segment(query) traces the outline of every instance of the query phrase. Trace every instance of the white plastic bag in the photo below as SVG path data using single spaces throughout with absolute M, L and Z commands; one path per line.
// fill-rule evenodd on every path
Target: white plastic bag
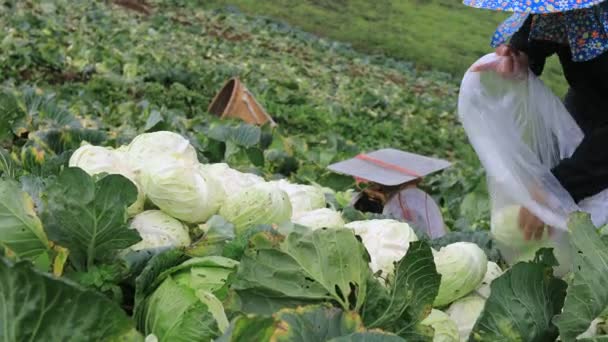
M 531 71 L 528 76 L 518 80 L 508 80 L 493 72 L 469 72 L 465 74 L 460 90 L 458 113 L 467 135 L 486 172 L 492 207 L 492 216 L 511 206 L 524 206 L 556 231 L 553 238 L 554 249 L 567 250 L 567 220 L 570 213 L 577 210 L 585 210 L 591 213 L 596 226 L 605 223 L 608 206 L 608 191 L 582 201 L 580 208 L 550 171 L 562 159 L 570 157 L 583 138 L 583 133 L 558 97 L 553 94 Z M 477 63 L 486 63 L 503 57 L 490 54 L 480 59 Z M 515 257 L 507 248 L 503 246 L 500 250 L 510 263 Z M 569 264 L 566 258 L 558 257 L 560 263 Z M 542 195 L 539 202 L 537 194 Z

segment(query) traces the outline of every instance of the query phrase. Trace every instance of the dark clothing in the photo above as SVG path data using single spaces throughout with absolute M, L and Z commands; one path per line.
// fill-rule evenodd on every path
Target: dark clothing
M 600 192 L 608 187 L 608 52 L 592 60 L 584 62 L 573 62 L 569 46 L 547 41 L 528 41 L 531 19 L 529 17 L 522 28 L 512 37 L 510 45 L 515 48 L 526 53 L 529 58 L 530 69 L 537 75 L 541 74 L 544 68 L 546 58 L 554 54 L 558 55 L 566 79 L 570 87 L 564 101 L 566 107 L 585 134 L 584 140 L 570 158 L 563 160 L 552 170 L 554 175 L 571 195 L 576 202 Z

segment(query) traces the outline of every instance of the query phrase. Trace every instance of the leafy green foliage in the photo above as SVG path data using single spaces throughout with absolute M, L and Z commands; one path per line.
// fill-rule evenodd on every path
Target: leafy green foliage
M 371 273 L 367 264 L 368 260 L 365 250 L 350 229 L 321 229 L 308 234 L 292 233 L 284 239 L 279 235 L 273 236 L 268 233 L 261 233 L 253 237 L 251 241 L 252 246 L 246 252 L 241 261 L 233 287 L 237 292 L 249 290 L 248 294 L 255 294 L 271 301 L 275 298 L 281 299 L 288 298 L 298 299 L 303 302 L 316 302 L 326 300 L 332 300 L 346 310 L 358 310 L 365 301 L 367 281 Z
M 487 300 L 483 311 L 477 321 L 470 336 L 470 340 L 475 341 L 554 341 L 558 335 L 558 328 L 552 323 L 552 318 L 561 311 L 566 293 L 566 282 L 553 276 L 552 267 L 558 264 L 550 249 L 542 249 L 537 252 L 535 261 L 518 263 L 494 281 L 491 285 L 491 294 Z
M 141 240 L 137 231 L 128 228 L 126 209 L 137 198 L 137 189 L 131 181 L 121 175 L 109 175 L 96 182 L 82 170 L 77 168 L 68 168 L 62 172 L 48 191 L 48 211 L 45 216 L 45 224 L 52 239 L 70 249 L 70 259 L 77 268 L 84 269 L 91 268 L 97 261 L 111 259 L 117 250 L 124 249 Z
M 221 217 L 216 215 L 209 219 L 205 225 L 206 227 L 206 231 L 203 236 L 189 247 L 187 249 L 186 253 L 191 256 L 199 257 L 213 255 L 221 255 L 226 245 L 236 238 L 235 234 L 234 225 L 228 222 Z M 240 258 L 234 258 L 237 260 Z
M 486 232 L 489 207 L 484 182 L 484 174 L 454 115 L 458 84 L 442 73 L 416 71 L 410 63 L 357 53 L 345 45 L 326 41 L 268 19 L 248 17 L 228 11 L 209 11 L 184 0 L 157 1 L 149 14 L 141 15 L 113 3 L 78 0 L 34 1 L 3 1 L 0 19 L 0 254 L 31 259 L 51 247 L 46 267 L 63 280 L 34 272 L 25 264 L 0 264 L 0 299 L 6 308 L 3 335 L 13 340 L 32 339 L 142 340 L 127 317 L 132 312 L 141 333 L 157 332 L 160 340 L 195 340 L 216 338 L 232 323 L 224 340 L 312 339 L 335 341 L 427 341 L 433 339 L 433 330 L 420 324 L 430 310 L 440 282 L 429 245 L 437 248 L 458 241 L 474 241 L 494 261 L 500 258 Z M 236 234 L 231 224 L 216 216 L 203 227 L 190 227 L 195 245 L 182 249 L 123 250 L 140 240 L 137 232 L 128 228 L 126 208 L 136 199 L 137 189 L 128 179 L 117 175 L 90 177 L 78 169 L 67 168 L 68 157 L 83 142 L 113 147 L 126 144 L 142 132 L 173 131 L 188 139 L 202 163 L 227 162 L 232 167 L 272 179 L 284 178 L 300 183 L 314 183 L 338 191 L 328 195 L 336 209 L 342 209 L 347 220 L 383 217 L 349 208 L 354 179 L 329 172 L 326 166 L 365 151 L 388 146 L 457 161 L 450 170 L 430 177 L 421 185 L 440 203 L 447 225 L 455 231 L 439 240 L 412 243 L 406 256 L 395 264 L 396 273 L 380 280 L 371 275 L 369 255 L 350 229 L 323 229 L 315 231 L 290 223 L 249 227 L 244 234 Z M 551 319 L 562 307 L 565 283 L 551 275 L 549 255 L 542 254 L 535 262 L 517 264 L 493 285 L 492 294 L 474 332 L 474 338 L 519 338 L 523 340 L 550 340 L 558 335 Z M 257 127 L 234 120 L 221 120 L 205 112 L 209 103 L 226 79 L 238 76 L 275 119 L 279 127 Z M 571 335 L 591 319 L 604 300 L 583 307 L 571 301 L 558 322 Z M 595 277 L 575 275 L 569 298 L 585 299 L 599 290 Z M 344 5 L 347 13 L 356 2 L 313 0 L 317 5 L 335 11 Z M 578 265 L 601 272 L 601 266 L 582 255 Z M 574 239 L 590 249 L 589 236 Z M 55 298 L 63 305 L 48 304 Z M 86 291 L 66 279 L 87 287 Z
M 249 229 L 242 234 L 237 235 L 235 238 L 228 242 L 227 242 L 222 251 L 221 255 L 235 260 L 241 260 L 246 250 L 249 246 L 249 242 L 252 237 L 261 232 L 266 232 L 270 234 L 276 234 L 275 230 L 271 226 L 267 225 L 258 225 L 260 226 L 255 226 Z
M 592 321 L 608 308 L 608 293 L 604 285 L 608 279 L 608 252 L 606 244 L 600 239 L 599 235 L 588 214 L 582 213 L 575 213 L 570 219 L 568 225 L 573 258 L 573 269 L 574 277 L 568 289 L 564 307 L 564 312 L 555 319 L 555 323 L 559 328 L 561 340 L 568 341 L 574 340 L 577 336 L 586 331 Z
M 169 268 L 160 273 L 154 282 L 161 285 L 143 302 L 141 319 L 138 327 L 147 334 L 154 334 L 162 341 L 190 341 L 200 339 L 211 339 L 220 335 L 228 327 L 228 321 L 222 304 L 218 298 L 226 293 L 227 280 L 238 262 L 222 257 L 203 257 L 190 259 L 177 266 Z
M 386 54 L 391 57 L 413 62 L 417 69 L 429 69 L 446 71 L 457 77 L 461 76 L 473 61 L 492 50 L 489 44 L 491 36 L 500 22 L 508 17 L 505 13 L 475 9 L 465 6 L 461 2 L 448 0 L 418 1 L 381 0 L 371 3 L 365 0 L 334 1 L 330 0 L 308 0 L 292 3 L 287 0 L 213 0 L 208 2 L 218 9 L 230 4 L 249 14 L 271 16 L 319 35 L 340 41 L 348 42 L 358 49 L 374 54 Z M 543 79 L 560 94 L 564 94 L 567 86 L 557 60 L 553 58 L 548 61 Z
M 167 269 L 177 266 L 188 259 L 182 250 L 176 249 L 168 249 L 152 257 L 136 279 L 136 290 L 134 302 L 135 306 L 134 311 L 134 316 L 139 326 L 143 325 L 143 305 L 145 300 L 160 284 L 157 280 L 161 273 Z
M 221 334 L 217 324 L 208 305 L 200 300 L 194 292 L 178 284 L 170 277 L 162 283 L 147 301 L 145 304 L 146 309 L 145 324 L 139 328 L 147 333 L 153 334 L 159 338 L 159 341 L 191 341 L 199 339 L 209 340 Z
M 133 324 L 124 311 L 116 304 L 94 291 L 85 290 L 72 283 L 34 271 L 28 263 L 24 262 L 13 264 L 2 258 L 0 262 L 0 305 L 3 309 L 0 313 L 0 319 L 3 323 L 0 331 L 3 340 L 8 341 L 41 340 L 52 341 L 77 341 L 81 340 L 94 341 L 105 341 L 122 338 L 131 341 L 143 341 L 143 337 L 136 332 Z
M 326 41 L 267 19 L 252 19 L 236 13 L 208 11 L 183 1 L 159 2 L 149 16 L 138 16 L 122 7 L 80 0 L 74 1 L 54 1 L 52 9 L 41 3 L 10 2 L 10 15 L 0 16 L 0 36 L 4 37 L 0 54 L 0 81 L 9 102 L 23 120 L 13 121 L 12 150 L 32 171 L 49 173 L 38 169 L 61 157 L 61 152 L 76 148 L 82 140 L 119 146 L 143 131 L 171 130 L 187 136 L 197 148 L 202 161 L 228 160 L 232 166 L 270 175 L 280 173 L 300 182 L 314 182 L 340 190 L 352 187 L 353 179 L 329 172 L 326 168 L 330 163 L 354 156 L 357 152 L 388 146 L 458 161 L 452 173 L 430 178 L 429 187 L 445 209 L 446 221 L 450 227 L 460 217 L 458 206 L 464 195 L 478 183 L 479 164 L 455 116 L 458 84 L 442 73 L 416 71 L 411 64 L 379 56 L 372 57 L 355 52 L 346 45 Z M 237 75 L 278 123 L 278 129 L 260 128 L 216 119 L 204 110 L 227 79 Z
M 18 183 L 12 180 L 4 180 L 0 179 L 0 246 L 7 248 L 18 257 L 26 259 L 31 258 L 35 258 L 48 251 L 50 247 L 49 242 L 40 220 L 34 210 L 34 203 L 30 196 L 21 190 Z
M 294 309 L 285 309 L 278 312 L 273 318 L 261 316 L 242 316 L 235 320 L 227 332 L 219 341 L 249 341 L 253 340 L 260 341 L 328 341 L 405 341 L 395 335 L 378 331 L 366 332 L 359 315 L 354 312 L 345 312 L 329 305 L 310 305 Z
M 367 300 L 362 312 L 363 320 L 368 328 L 378 328 L 393 332 L 409 341 L 432 341 L 433 330 L 419 324 L 430 312 L 435 298 L 438 292 L 441 278 L 436 270 L 431 250 L 426 242 L 417 241 L 411 243 L 406 256 L 396 264 L 394 278 L 389 281 L 387 287 L 383 286 L 377 279 L 369 278 Z
M 115 264 L 110 264 L 95 266 L 84 272 L 76 272 L 68 273 L 66 277 L 87 288 L 94 289 L 112 299 L 119 304 L 123 304 L 123 295 L 121 287 L 119 285 L 124 278 L 127 271 L 122 264 L 119 263 Z

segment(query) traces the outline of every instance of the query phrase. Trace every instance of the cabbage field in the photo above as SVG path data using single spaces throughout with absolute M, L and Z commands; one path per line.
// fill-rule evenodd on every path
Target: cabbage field
M 584 213 L 571 216 L 568 248 L 558 248 L 548 239 L 526 243 L 517 228 L 516 206 L 490 218 L 483 174 L 455 115 L 457 81 L 442 73 L 417 73 L 408 63 L 355 52 L 343 44 L 326 41 L 265 18 L 253 18 L 229 11 L 208 11 L 189 1 L 158 1 L 150 9 L 135 1 L 0 0 L 0 335 L 2 341 L 599 341 L 607 338 L 608 241 Z M 388 146 L 454 161 L 452 169 L 426 179 L 422 186 L 440 203 L 449 233 L 431 240 L 423 229 L 391 217 L 358 211 L 351 205 L 357 186 L 352 178 L 331 173 L 326 166 L 365 151 Z M 222 84 L 231 76 L 239 76 L 278 122 L 276 128 L 214 118 L 205 109 Z

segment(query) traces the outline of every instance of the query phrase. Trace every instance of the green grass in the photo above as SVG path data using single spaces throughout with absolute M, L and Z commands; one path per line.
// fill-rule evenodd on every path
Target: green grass
M 384 53 L 392 57 L 414 62 L 418 68 L 445 71 L 460 77 L 473 62 L 483 55 L 491 51 L 489 44 L 490 38 L 499 23 L 506 18 L 506 14 L 469 8 L 461 4 L 460 0 L 210 0 L 206 2 L 213 8 L 235 5 L 247 14 L 265 15 L 282 20 L 318 35 L 350 43 L 357 49 L 370 53 Z M 552 58 L 542 79 L 560 95 L 564 94 L 566 87 L 557 59 Z

